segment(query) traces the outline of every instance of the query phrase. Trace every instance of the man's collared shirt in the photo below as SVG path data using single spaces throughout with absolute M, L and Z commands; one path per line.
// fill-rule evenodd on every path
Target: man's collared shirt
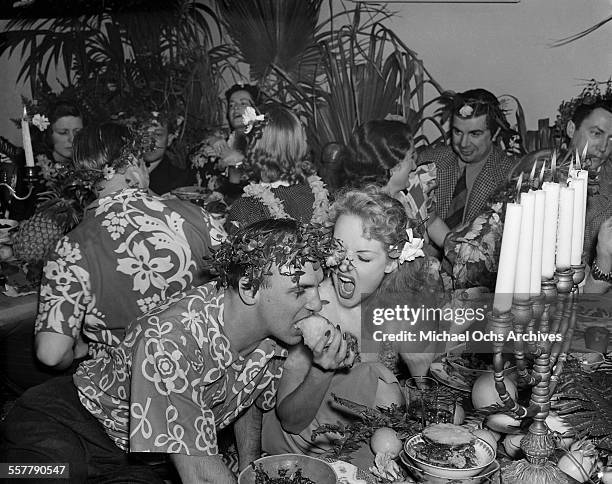
M 255 403 L 264 411 L 274 408 L 278 380 L 281 376 L 287 351 L 271 339 L 265 339 L 245 357 L 234 351 L 224 331 L 223 311 L 225 291 L 216 289 L 213 282 L 173 297 L 129 325 L 124 341 L 117 348 L 109 348 L 105 356 L 82 363 L 74 377 L 81 402 L 104 427 L 111 439 L 123 450 L 134 452 L 179 453 L 189 455 L 214 455 L 218 453 L 216 432 L 236 419 L 241 412 Z

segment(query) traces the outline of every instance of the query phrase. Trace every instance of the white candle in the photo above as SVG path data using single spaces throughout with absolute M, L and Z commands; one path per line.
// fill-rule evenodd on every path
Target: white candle
M 571 264 L 572 231 L 573 227 L 573 220 L 574 188 L 561 186 L 559 196 L 559 205 L 558 226 L 557 239 L 556 262 L 556 267 L 557 271 L 561 272 L 569 269 Z
M 23 145 L 25 156 L 26 166 L 31 167 L 35 166 L 32 146 L 28 120 L 26 107 L 24 105 L 23 111 L 23 115 L 21 123 Z
M 534 231 L 533 238 L 533 243 L 531 263 L 531 274 L 530 291 L 531 295 L 539 295 L 541 291 L 542 265 L 543 247 L 544 224 L 545 220 L 546 196 L 546 192 L 542 190 L 535 191 Z M 551 248 L 547 250 L 554 252 Z
M 504 313 L 509 311 L 511 307 L 514 289 L 514 283 L 516 271 L 518 254 L 520 227 L 521 229 L 522 209 L 521 205 L 514 203 L 508 203 L 506 207 L 506 212 L 498 268 L 493 306 L 494 311 L 498 313 Z
M 572 236 L 571 256 L 570 260 L 572 265 L 580 265 L 582 260 L 583 239 L 584 235 L 585 215 L 586 208 L 584 203 L 585 199 L 584 194 L 586 190 L 585 184 L 585 180 L 580 178 L 576 178 L 569 180 L 569 186 L 574 189 L 573 219 Z
M 519 300 L 524 300 L 529 299 L 530 295 L 531 275 L 532 253 L 534 230 L 535 198 L 535 192 L 521 193 L 522 217 L 520 231 L 518 250 L 518 259 L 514 287 L 514 297 Z
M 544 231 L 543 236 L 542 273 L 542 277 L 546 279 L 553 279 L 555 268 L 555 256 L 557 233 L 560 184 L 552 182 L 545 182 L 542 187 L 543 191 L 546 193 L 545 210 Z

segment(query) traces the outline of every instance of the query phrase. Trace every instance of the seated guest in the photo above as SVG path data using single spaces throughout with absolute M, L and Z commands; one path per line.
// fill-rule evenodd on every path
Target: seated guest
M 326 336 L 328 342 L 309 348 L 302 343 L 291 348 L 279 386 L 276 411 L 265 413 L 262 437 L 263 451 L 274 454 L 291 452 L 315 455 L 330 449 L 331 442 L 323 436 L 311 441 L 311 432 L 323 423 L 351 422 L 351 418 L 333 406 L 333 394 L 370 407 L 401 404 L 403 400 L 397 379 L 398 349 L 382 343 L 377 354 L 361 352 L 361 362 L 352 365 L 352 359 L 345 360 L 347 332 L 357 337 L 359 349 L 363 347 L 361 307 L 372 298 L 378 298 L 378 291 L 400 293 L 402 303 L 414 302 L 415 307 L 433 300 L 440 289 L 437 273 L 437 261 L 425 257 L 420 248 L 421 240 L 411 238 L 407 231 L 409 220 L 400 202 L 384 193 L 380 188 L 370 186 L 362 190 L 347 191 L 339 196 L 332 206 L 331 219 L 334 224 L 334 237 L 340 241 L 343 249 L 337 255 L 331 279 L 326 279 L 321 286 L 321 296 L 326 303 L 319 313 L 338 327 Z M 420 343 L 406 343 L 400 355 L 414 377 L 427 374 L 433 355 L 427 352 L 426 344 Z M 337 372 L 333 364 L 344 360 L 346 365 Z
M 310 153 L 304 127 L 297 116 L 289 110 L 280 106 L 274 106 L 265 111 L 264 120 L 252 120 L 253 127 L 250 133 L 251 139 L 247 152 L 244 169 L 252 183 L 246 186 L 242 195 L 230 206 L 225 227 L 229 234 L 256 221 L 268 218 L 290 218 L 303 222 L 323 222 L 327 216 L 328 206 L 328 193 L 322 181 L 316 174 L 310 159 Z
M 452 231 L 462 223 L 473 221 L 484 210 L 488 200 L 506 180 L 515 163 L 514 159 L 507 156 L 495 143 L 503 131 L 511 131 L 508 123 L 497 99 L 492 93 L 483 89 L 473 89 L 454 95 L 450 101 L 448 108 L 451 121 L 451 146 L 428 149 L 419 154 L 419 164 L 435 163 L 437 168 L 436 209 L 438 214 Z
M 253 225 L 239 233 L 216 253 L 213 263 L 220 277 L 219 284 L 212 282 L 170 298 L 130 324 L 123 342 L 115 347 L 107 347 L 104 355 L 81 364 L 73 379 L 60 378 L 29 390 L 15 404 L 1 427 L 0 453 L 10 462 L 70 463 L 70 478 L 79 482 L 130 482 L 163 483 L 147 469 L 129 467 L 130 458 L 141 451 L 168 454 L 183 483 L 235 483 L 235 478 L 223 462 L 217 446 L 217 432 L 235 422 L 240 469 L 260 456 L 260 439 L 261 411 L 274 407 L 277 384 L 287 352 L 285 345 L 299 344 L 303 335 L 295 324 L 322 308 L 318 287 L 323 278 L 321 267 L 327 253 L 325 237 L 318 233 L 306 238 L 296 222 L 285 220 L 267 220 Z
M 365 123 L 358 127 L 342 157 L 342 166 L 348 182 L 351 186 L 363 186 L 369 183 L 378 183 L 384 185 L 387 193 L 401 201 L 405 208 L 409 218 L 422 221 L 429 236 L 438 247 L 442 247 L 448 230 L 447 225 L 436 215 L 434 190 L 436 185 L 436 167 L 434 163 L 416 166 L 416 154 L 412 134 L 409 126 L 403 122 L 392 120 L 374 120 Z
M 249 139 L 245 131 L 243 115 L 247 107 L 256 108 L 260 100 L 260 92 L 257 86 L 246 84 L 235 84 L 225 92 L 227 107 L 226 115 L 230 133 L 228 137 L 220 131 L 206 138 L 192 157 L 192 163 L 203 171 L 206 184 L 211 190 L 217 190 L 224 194 L 229 203 L 240 196 L 244 184 L 241 178 L 241 171 L 240 167 L 244 161 Z
M 89 207 L 81 223 L 58 242 L 56 249 L 44 266 L 39 299 L 39 310 L 35 328 L 36 355 L 41 362 L 56 369 L 65 369 L 76 359 L 107 346 L 116 346 L 122 339 L 128 322 L 158 304 L 172 294 L 189 288 L 202 282 L 203 257 L 209 255 L 210 239 L 202 210 L 193 204 L 176 199 L 165 200 L 148 194 L 148 173 L 128 128 L 117 124 L 109 123 L 86 128 L 76 136 L 74 147 L 77 176 L 87 177 L 96 189 L 97 198 Z
M 169 133 L 178 130 L 176 118 L 163 113 L 153 112 L 145 122 L 144 128 L 149 136 L 153 148 L 142 155 L 149 172 L 149 189 L 158 195 L 162 195 L 171 191 L 176 188 L 195 185 L 197 182 L 195 172 L 191 164 L 181 159 L 177 153 L 173 153 L 169 149 L 175 135 Z

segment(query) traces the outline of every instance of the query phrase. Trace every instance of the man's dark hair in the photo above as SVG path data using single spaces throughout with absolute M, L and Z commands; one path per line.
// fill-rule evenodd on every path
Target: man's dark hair
M 452 98 L 451 111 L 451 117 L 458 117 L 462 119 L 478 117 L 486 114 L 486 125 L 493 135 L 499 127 L 502 131 L 512 131 L 507 120 L 504 112 L 497 97 L 489 91 L 481 88 L 478 88 L 455 94 Z M 467 106 L 471 107 L 471 111 L 466 116 L 466 111 L 460 112 Z
M 218 286 L 230 287 L 237 291 L 241 279 L 246 277 L 246 288 L 256 291 L 261 287 L 265 287 L 274 265 L 279 268 L 287 268 L 287 273 L 280 272 L 284 275 L 290 276 L 297 283 L 306 264 L 311 263 L 317 267 L 322 267 L 326 259 L 336 248 L 333 242 L 330 228 L 312 225 L 305 226 L 292 219 L 266 219 L 254 223 L 240 230 L 213 253 L 209 260 L 210 272 L 218 277 Z
M 584 120 L 595 110 L 599 108 L 607 111 L 612 114 L 612 100 L 602 100 L 591 104 L 585 103 L 581 104 L 577 106 L 572 116 L 572 120 L 574 124 L 576 129 L 578 129 Z

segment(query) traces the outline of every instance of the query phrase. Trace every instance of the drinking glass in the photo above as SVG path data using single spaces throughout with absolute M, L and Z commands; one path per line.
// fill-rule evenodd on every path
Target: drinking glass
M 403 386 L 403 391 L 406 403 L 408 417 L 420 422 L 422 427 L 425 427 L 429 422 L 432 412 L 435 412 L 439 388 L 438 382 L 434 379 L 429 377 L 413 377 L 407 379 Z

